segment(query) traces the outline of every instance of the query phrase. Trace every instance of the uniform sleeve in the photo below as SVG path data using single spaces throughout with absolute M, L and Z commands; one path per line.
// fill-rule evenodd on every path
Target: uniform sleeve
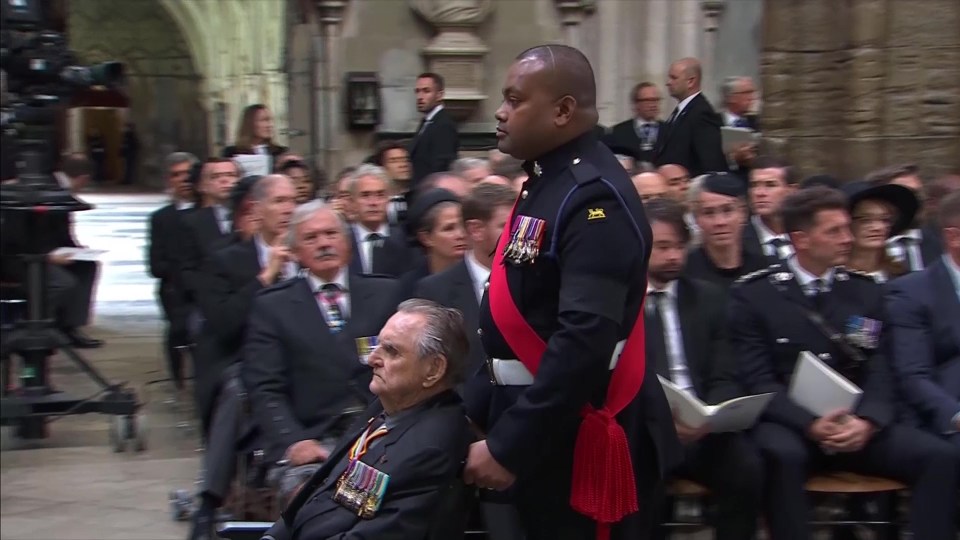
M 488 434 L 487 441 L 491 453 L 498 462 L 513 473 L 520 474 L 535 463 L 541 453 L 548 452 L 561 434 L 576 424 L 580 410 L 607 383 L 610 358 L 619 338 L 627 297 L 628 285 L 636 274 L 646 272 L 641 263 L 641 247 L 627 212 L 604 186 L 593 196 L 578 196 L 569 205 L 557 247 L 560 269 L 559 314 L 559 330 L 550 337 L 535 380 L 501 416 Z M 597 209 L 602 209 L 604 218 L 588 219 L 588 209 L 597 217 Z
M 731 290 L 730 302 L 728 308 L 728 332 L 732 353 L 739 363 L 738 375 L 741 383 L 753 394 L 766 393 L 776 393 L 763 414 L 765 419 L 790 427 L 801 434 L 805 434 L 811 424 L 816 420 L 815 416 L 791 401 L 787 394 L 787 387 L 778 380 L 773 365 L 774 357 L 767 340 L 763 333 L 763 325 L 756 313 L 756 307 L 746 293 L 747 286 L 734 286 Z

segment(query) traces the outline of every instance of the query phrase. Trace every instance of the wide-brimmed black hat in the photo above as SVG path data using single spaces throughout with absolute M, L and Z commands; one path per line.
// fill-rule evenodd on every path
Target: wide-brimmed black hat
M 919 209 L 920 203 L 913 191 L 906 187 L 894 184 L 872 185 L 865 181 L 857 181 L 844 184 L 841 189 L 846 195 L 848 199 L 848 209 L 852 212 L 856 205 L 865 200 L 880 200 L 887 203 L 896 209 L 897 215 L 890 231 L 890 236 L 895 236 L 910 228 Z
M 425 217 L 432 208 L 437 205 L 446 202 L 453 202 L 460 203 L 461 199 L 451 191 L 440 188 L 432 188 L 416 195 L 412 204 L 408 210 L 406 224 L 406 231 L 410 242 L 415 245 L 419 245 L 418 235 L 417 234 Z

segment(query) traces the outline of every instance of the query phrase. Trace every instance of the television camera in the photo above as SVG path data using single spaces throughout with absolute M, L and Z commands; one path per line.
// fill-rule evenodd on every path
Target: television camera
M 140 406 L 136 394 L 124 384 L 111 384 L 97 369 L 70 347 L 70 342 L 53 321 L 48 299 L 47 254 L 51 246 L 47 243 L 54 216 L 93 208 L 59 185 L 52 172 L 58 157 L 56 128 L 62 101 L 79 90 L 95 86 L 116 87 L 124 83 L 125 67 L 117 61 L 91 66 L 80 66 L 62 34 L 44 28 L 44 16 L 39 0 L 0 0 L 2 9 L 2 30 L 0 34 L 0 61 L 4 82 L 0 120 L 3 139 L 3 183 L 0 187 L 0 214 L 23 225 L 20 233 L 31 237 L 31 253 L 3 254 L 19 256 L 27 269 L 22 283 L 17 284 L 15 298 L 4 297 L 3 335 L 0 339 L 0 360 L 3 364 L 0 392 L 0 425 L 15 427 L 17 437 L 27 439 L 46 438 L 48 424 L 55 418 L 73 414 L 98 413 L 113 415 L 109 432 L 115 450 L 121 451 L 129 444 L 137 450 L 144 448 L 143 431 L 138 413 Z M 101 388 L 94 396 L 78 399 L 52 389 L 48 382 L 48 360 L 57 349 L 76 364 Z M 21 360 L 19 368 L 11 375 L 14 356 Z M 11 377 L 19 378 L 19 388 L 13 389 Z M 24 307 L 23 313 L 13 308 Z M 12 233 L 5 225 L 5 234 Z

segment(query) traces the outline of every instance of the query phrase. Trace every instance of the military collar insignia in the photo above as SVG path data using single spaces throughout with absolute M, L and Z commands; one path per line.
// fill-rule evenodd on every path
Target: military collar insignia
M 542 176 L 543 172 L 542 167 L 538 161 L 534 161 L 533 165 L 533 169 L 534 175 L 538 177 Z
M 772 273 L 771 278 L 772 280 L 780 283 L 792 280 L 794 276 L 791 272 L 785 271 L 780 272 Z
M 845 269 L 841 268 L 837 268 L 835 274 L 834 279 L 839 282 L 843 282 L 848 280 L 849 276 Z

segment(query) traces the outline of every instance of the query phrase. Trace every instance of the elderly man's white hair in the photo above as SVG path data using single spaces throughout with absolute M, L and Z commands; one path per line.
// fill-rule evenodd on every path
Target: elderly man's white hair
M 455 160 L 451 165 L 450 171 L 459 176 L 464 176 L 466 172 L 476 168 L 482 167 L 489 168 L 489 163 L 487 159 L 468 157 Z
M 319 199 L 314 199 L 296 207 L 291 217 L 286 239 L 288 246 L 292 249 L 297 246 L 297 235 L 299 226 L 321 212 L 329 212 L 335 216 L 340 224 L 345 235 L 353 234 L 345 218 L 331 206 L 324 201 Z
M 390 186 L 390 178 L 385 168 L 371 164 L 364 164 L 359 166 L 347 177 L 346 182 L 347 188 L 353 196 L 357 194 L 357 185 L 360 179 L 367 177 L 375 177 L 383 181 L 386 185 Z

